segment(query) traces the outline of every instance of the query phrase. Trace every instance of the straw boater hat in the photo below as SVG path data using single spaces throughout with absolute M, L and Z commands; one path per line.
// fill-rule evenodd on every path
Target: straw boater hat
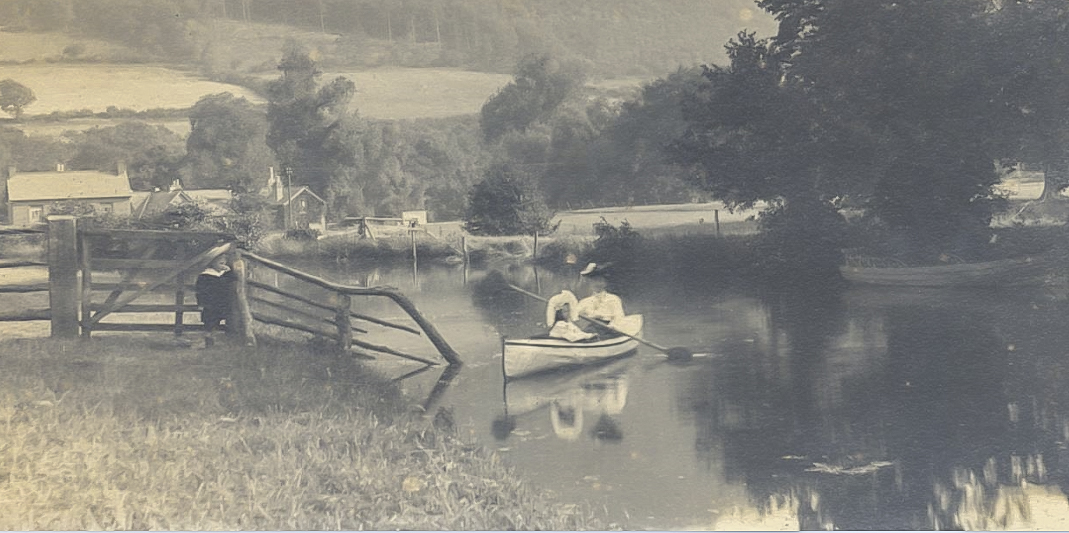
M 611 265 L 611 263 L 604 263 L 600 264 L 591 262 L 580 272 L 580 278 L 604 278 L 607 271 Z

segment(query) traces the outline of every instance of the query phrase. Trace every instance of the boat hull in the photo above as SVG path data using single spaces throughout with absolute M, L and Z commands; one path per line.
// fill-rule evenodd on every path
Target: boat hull
M 571 342 L 561 339 L 545 338 L 505 339 L 503 351 L 503 369 L 506 379 L 532 375 L 555 369 L 589 365 L 628 355 L 637 349 L 640 343 L 626 335 L 592 342 Z M 621 330 L 636 336 L 641 333 L 642 321 L 641 315 L 631 315 L 625 318 L 627 327 Z
M 1040 255 L 985 262 L 919 267 L 862 267 L 846 266 L 840 267 L 840 272 L 844 279 L 852 283 L 870 285 L 923 287 L 955 287 L 1013 285 L 1034 283 L 1045 278 L 1057 263 L 1058 256 L 1049 253 Z

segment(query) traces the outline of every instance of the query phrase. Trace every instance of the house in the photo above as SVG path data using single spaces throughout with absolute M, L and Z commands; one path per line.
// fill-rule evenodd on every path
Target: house
M 272 203 L 274 207 L 277 227 L 288 229 L 312 229 L 322 232 L 326 231 L 326 201 L 316 194 L 308 186 L 300 186 L 294 187 L 289 184 L 283 184 L 281 176 L 275 174 L 272 167 L 267 186 L 264 190 L 264 194 Z
M 200 189 L 190 190 L 184 189 L 179 181 L 175 180 L 167 191 L 134 192 L 131 202 L 132 206 L 132 216 L 139 220 L 156 216 L 170 208 L 188 203 L 196 203 L 205 207 L 211 213 L 225 213 L 229 209 L 233 194 L 229 189 Z
M 67 171 L 61 163 L 54 171 L 38 172 L 19 172 L 13 167 L 9 168 L 6 177 L 6 204 L 9 221 L 14 226 L 29 226 L 43 221 L 52 203 L 68 201 L 82 202 L 92 206 L 99 213 L 113 213 L 120 216 L 129 216 L 131 212 L 131 199 L 133 194 L 124 164 L 119 164 L 115 174 L 98 171 Z

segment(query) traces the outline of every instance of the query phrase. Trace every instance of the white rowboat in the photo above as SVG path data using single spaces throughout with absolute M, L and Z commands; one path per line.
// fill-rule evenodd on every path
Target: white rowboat
M 640 342 L 630 337 L 622 335 L 590 341 L 571 342 L 566 340 L 546 337 L 542 338 L 508 339 L 503 340 L 503 371 L 506 378 L 526 376 L 553 369 L 592 364 L 623 356 L 637 349 Z M 642 315 L 629 315 L 612 324 L 615 328 L 630 335 L 637 336 L 641 334 L 643 322 Z

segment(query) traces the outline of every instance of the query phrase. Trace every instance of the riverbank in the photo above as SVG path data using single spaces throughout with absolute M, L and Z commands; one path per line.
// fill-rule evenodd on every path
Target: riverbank
M 469 429 L 453 420 L 448 410 L 427 418 L 409 409 L 412 399 L 402 397 L 395 385 L 350 361 L 342 363 L 312 352 L 303 344 L 266 341 L 252 353 L 221 346 L 210 349 L 177 348 L 161 336 L 101 336 L 88 343 L 35 339 L 0 341 L 0 498 L 6 503 L 0 527 L 7 530 L 160 529 L 197 530 L 322 530 L 326 529 L 495 530 L 524 529 L 575 530 L 613 528 L 579 505 L 557 501 L 517 479 L 496 453 L 475 445 Z

